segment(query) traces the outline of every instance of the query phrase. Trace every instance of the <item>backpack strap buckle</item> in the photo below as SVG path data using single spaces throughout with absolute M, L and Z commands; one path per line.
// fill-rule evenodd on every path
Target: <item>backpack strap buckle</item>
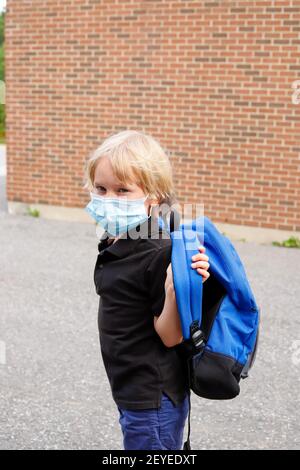
M 205 346 L 205 338 L 203 333 L 199 326 L 198 321 L 193 321 L 191 325 L 190 326 L 190 334 L 194 347 L 198 350 L 203 349 Z

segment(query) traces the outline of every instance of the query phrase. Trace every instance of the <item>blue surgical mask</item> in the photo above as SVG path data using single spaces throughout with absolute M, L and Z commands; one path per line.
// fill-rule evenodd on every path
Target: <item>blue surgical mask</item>
M 135 227 L 149 218 L 146 212 L 144 203 L 148 196 L 147 194 L 144 198 L 129 200 L 131 199 L 113 198 L 104 197 L 91 192 L 90 194 L 91 200 L 84 209 L 110 234 L 113 236 L 118 236 Z

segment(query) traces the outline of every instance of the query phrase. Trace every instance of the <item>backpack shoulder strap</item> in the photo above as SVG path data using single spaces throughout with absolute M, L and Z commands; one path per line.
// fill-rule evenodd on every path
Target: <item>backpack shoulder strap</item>
M 198 248 L 200 244 L 198 233 L 189 226 L 183 224 L 179 224 L 179 220 L 177 214 L 171 214 L 170 221 L 170 229 L 174 229 L 170 234 L 172 242 L 172 252 L 171 257 L 173 276 L 177 306 L 181 322 L 183 337 L 185 339 L 189 339 L 191 334 L 190 328 L 194 321 L 200 326 L 202 318 L 202 277 L 191 266 L 192 260 L 192 256 L 200 252 Z
M 179 230 L 180 226 L 180 215 L 177 211 L 173 210 L 171 210 L 170 215 L 170 233 L 174 232 L 175 231 Z

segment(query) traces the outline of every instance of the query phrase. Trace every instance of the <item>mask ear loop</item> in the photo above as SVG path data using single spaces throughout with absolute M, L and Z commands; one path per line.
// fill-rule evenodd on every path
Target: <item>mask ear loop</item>
M 149 207 L 150 207 L 150 213 L 147 214 L 149 220 L 150 216 L 151 218 L 152 213 L 152 209 L 153 207 L 151 203 Z M 144 198 L 144 202 L 145 202 L 149 195 L 149 193 L 147 193 L 147 194 Z
M 155 204 L 150 204 L 150 216 L 149 214 L 148 219 L 151 215 L 152 216 L 154 217 L 158 215 L 157 211 L 159 207 L 159 203 Z M 155 212 L 156 210 L 156 214 Z
M 153 207 L 153 206 L 151 203 L 150 208 L 150 212 L 148 216 L 149 219 L 152 215 Z

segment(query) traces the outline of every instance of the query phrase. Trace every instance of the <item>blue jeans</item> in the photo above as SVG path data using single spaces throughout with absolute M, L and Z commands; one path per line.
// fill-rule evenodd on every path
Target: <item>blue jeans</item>
M 188 412 L 189 407 L 188 394 L 185 398 L 179 405 L 175 406 L 166 394 L 162 393 L 161 408 L 136 410 L 118 409 L 120 415 L 119 422 L 121 426 L 123 437 L 124 450 L 182 450 L 183 433 Z

